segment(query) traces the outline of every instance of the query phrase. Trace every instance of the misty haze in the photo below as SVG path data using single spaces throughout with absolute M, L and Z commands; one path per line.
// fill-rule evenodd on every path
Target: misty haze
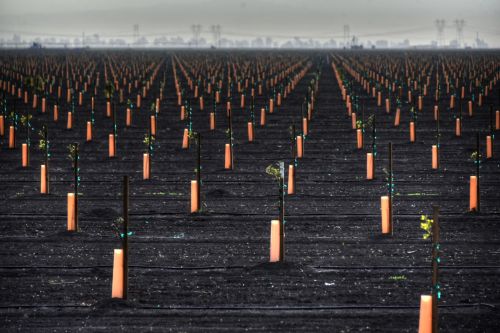
M 0 47 L 28 47 L 34 42 L 47 47 L 169 47 L 292 48 L 349 48 L 354 45 L 370 48 L 473 48 L 500 47 L 500 3 L 496 0 L 461 1 L 445 0 L 423 0 L 409 1 L 387 0 L 353 0 L 344 2 L 325 0 L 261 0 L 245 1 L 217 0 L 121 1 L 117 0 L 105 1 L 91 0 L 87 1 L 65 0 L 40 1 L 32 0 L 1 0 L 0 5 Z

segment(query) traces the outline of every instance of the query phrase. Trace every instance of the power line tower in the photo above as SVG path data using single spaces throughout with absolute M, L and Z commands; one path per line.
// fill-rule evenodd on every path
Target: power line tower
M 218 49 L 220 46 L 221 30 L 221 26 L 219 25 L 212 25 L 211 27 L 211 31 L 214 37 L 214 44 Z
M 133 43 L 136 44 L 138 43 L 139 39 L 139 26 L 138 24 L 134 24 L 133 27 Z
M 435 21 L 435 25 L 437 29 L 437 34 L 438 46 L 444 47 L 445 45 L 444 30 L 446 23 L 444 19 L 438 19 Z
M 201 32 L 201 25 L 197 24 L 198 25 L 193 25 L 192 24 L 191 29 L 193 33 L 193 38 L 195 46 L 198 47 L 200 34 Z
M 454 21 L 455 25 L 457 34 L 457 43 L 459 48 L 462 47 L 463 43 L 463 31 L 465 24 L 465 20 L 461 19 L 457 19 Z
M 343 26 L 344 36 L 344 47 L 347 48 L 348 48 L 350 40 L 350 28 L 348 24 Z

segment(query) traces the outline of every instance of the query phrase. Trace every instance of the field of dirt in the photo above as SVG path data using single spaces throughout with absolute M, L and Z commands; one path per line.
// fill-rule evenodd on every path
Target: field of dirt
M 234 170 L 224 170 L 224 145 L 226 141 L 225 97 L 217 108 L 216 131 L 209 130 L 210 102 L 202 111 L 193 97 L 193 127 L 202 135 L 202 212 L 190 215 L 190 181 L 195 178 L 196 152 L 194 144 L 187 150 L 181 147 L 185 122 L 181 120 L 172 73 L 172 52 L 151 52 L 153 57 L 163 60 L 166 83 L 157 122 L 157 131 L 150 180 L 142 180 L 143 139 L 149 125 L 149 106 L 155 99 L 153 87 L 142 108 L 134 110 L 132 127 L 125 128 L 125 103 L 117 103 L 117 158 L 108 158 L 108 136 L 114 126 L 106 114 L 106 100 L 102 93 L 96 97 L 93 142 L 85 142 L 86 123 L 89 118 L 90 99 L 75 107 L 73 129 L 66 130 L 66 104 L 62 103 L 59 122 L 52 121 L 52 103 L 45 114 L 34 110 L 30 167 L 21 167 L 21 145 L 26 136 L 24 128 L 19 129 L 15 150 L 8 147 L 8 129 L 0 141 L 0 326 L 3 332 L 125 331 L 222 332 L 258 331 L 267 332 L 418 332 L 420 295 L 431 293 L 431 240 L 424 239 L 419 220 L 422 214 L 431 216 L 433 204 L 440 206 L 441 245 L 439 319 L 440 332 L 498 332 L 500 325 L 500 144 L 493 144 L 493 158 L 482 161 L 480 170 L 481 212 L 469 212 L 469 176 L 475 175 L 475 163 L 469 159 L 476 146 L 476 131 L 480 131 L 481 153 L 485 156 L 485 136 L 489 130 L 489 106 L 499 109 L 499 82 L 482 107 L 474 106 L 473 118 L 464 113 L 462 137 L 455 137 L 455 120 L 446 95 L 440 101 L 440 169 L 431 169 L 431 147 L 435 141 L 434 99 L 427 96 L 418 118 L 416 143 L 409 143 L 409 105 L 402 106 L 400 127 L 394 127 L 394 109 L 388 115 L 375 99 L 366 97 L 365 118 L 376 113 L 377 149 L 375 180 L 366 180 L 366 152 L 371 152 L 371 134 L 367 130 L 364 149 L 356 150 L 356 136 L 331 65 L 332 52 L 296 52 L 313 65 L 279 108 L 267 116 L 266 126 L 255 125 L 255 142 L 247 142 L 248 107 L 240 109 L 239 95 L 233 96 Z M 278 184 L 266 171 L 266 166 L 279 161 L 291 164 L 290 126 L 293 121 L 300 130 L 301 108 L 309 84 L 318 72 L 319 82 L 310 128 L 296 172 L 296 194 L 285 196 L 285 262 L 269 263 L 270 221 L 278 218 Z M 129 297 L 127 301 L 111 298 L 113 250 L 122 244 L 113 231 L 112 222 L 122 214 L 122 176 L 130 175 Z M 79 233 L 66 232 L 66 194 L 72 192 L 73 172 L 67 146 L 76 141 L 80 146 Z M 46 56 L 71 56 L 73 60 L 95 58 L 98 72 L 104 73 L 104 51 L 5 51 L 0 54 L 2 73 L 14 57 L 41 60 Z M 394 204 L 393 209 L 394 233 L 388 237 L 381 234 L 380 196 L 387 194 L 386 175 L 389 142 L 393 142 Z M 47 123 L 50 143 L 50 195 L 40 195 L 40 165 L 44 159 L 38 147 L 38 130 Z M 256 119 L 268 101 L 265 95 L 255 97 Z M 443 53 L 441 57 L 483 57 L 482 52 L 467 54 Z M 185 51 L 175 55 L 187 60 L 204 55 Z M 32 106 L 16 101 L 17 112 L 23 114 Z M 337 52 L 339 56 L 355 60 L 356 52 Z M 108 54 L 125 57 L 136 51 L 113 51 Z M 239 56 L 251 59 L 258 55 L 250 50 Z M 228 57 L 224 52 L 213 51 L 211 56 Z M 486 54 L 499 62 L 499 53 Z M 161 74 L 152 86 L 159 87 Z M 270 59 L 280 52 L 267 52 Z M 9 109 L 15 98 L 8 96 Z

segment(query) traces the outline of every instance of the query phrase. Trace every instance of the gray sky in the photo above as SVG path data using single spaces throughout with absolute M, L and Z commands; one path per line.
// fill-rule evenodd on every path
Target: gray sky
M 408 37 L 412 44 L 428 44 L 430 40 L 437 40 L 434 19 L 441 18 L 446 20 L 445 38 L 447 42 L 457 37 L 453 21 L 457 19 L 465 19 L 464 39 L 467 44 L 472 44 L 477 32 L 493 47 L 500 47 L 500 0 L 281 0 L 133 0 L 0 0 L 0 36 L 11 37 L 13 32 L 21 32 L 23 37 L 28 34 L 66 35 L 71 38 L 84 32 L 88 34 L 98 33 L 104 37 L 119 37 L 126 38 L 131 35 L 134 22 L 140 25 L 140 34 L 152 38 L 162 35 L 191 37 L 191 24 L 201 24 L 204 28 L 201 36 L 211 41 L 210 24 L 221 24 L 223 37 L 240 39 L 270 36 L 276 38 L 308 37 L 325 39 L 332 38 L 342 42 L 343 24 L 350 24 L 351 35 L 358 35 L 361 41 L 385 39 L 391 41 L 400 41 Z

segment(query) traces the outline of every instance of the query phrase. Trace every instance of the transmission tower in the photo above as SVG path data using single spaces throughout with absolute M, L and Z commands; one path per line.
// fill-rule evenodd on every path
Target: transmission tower
M 438 46 L 444 47 L 445 45 L 444 31 L 445 25 L 446 23 L 444 19 L 438 19 L 435 21 L 435 25 L 437 29 L 437 34 Z
M 465 20 L 461 19 L 457 19 L 454 21 L 455 25 L 457 34 L 457 40 L 458 48 L 462 47 L 463 43 L 463 31 L 465 24 Z
M 219 25 L 212 25 L 211 27 L 211 31 L 213 35 L 214 39 L 214 44 L 218 49 L 220 46 L 221 30 L 221 26 Z
M 191 29 L 193 33 L 193 38 L 195 46 L 198 47 L 200 34 L 201 32 L 201 25 L 197 24 L 198 25 L 193 25 L 192 24 Z
M 133 43 L 136 44 L 138 43 L 139 39 L 139 24 L 134 24 L 133 27 Z
M 350 40 L 350 29 L 349 25 L 344 25 L 343 29 L 344 33 L 344 47 L 347 48 L 348 48 Z

